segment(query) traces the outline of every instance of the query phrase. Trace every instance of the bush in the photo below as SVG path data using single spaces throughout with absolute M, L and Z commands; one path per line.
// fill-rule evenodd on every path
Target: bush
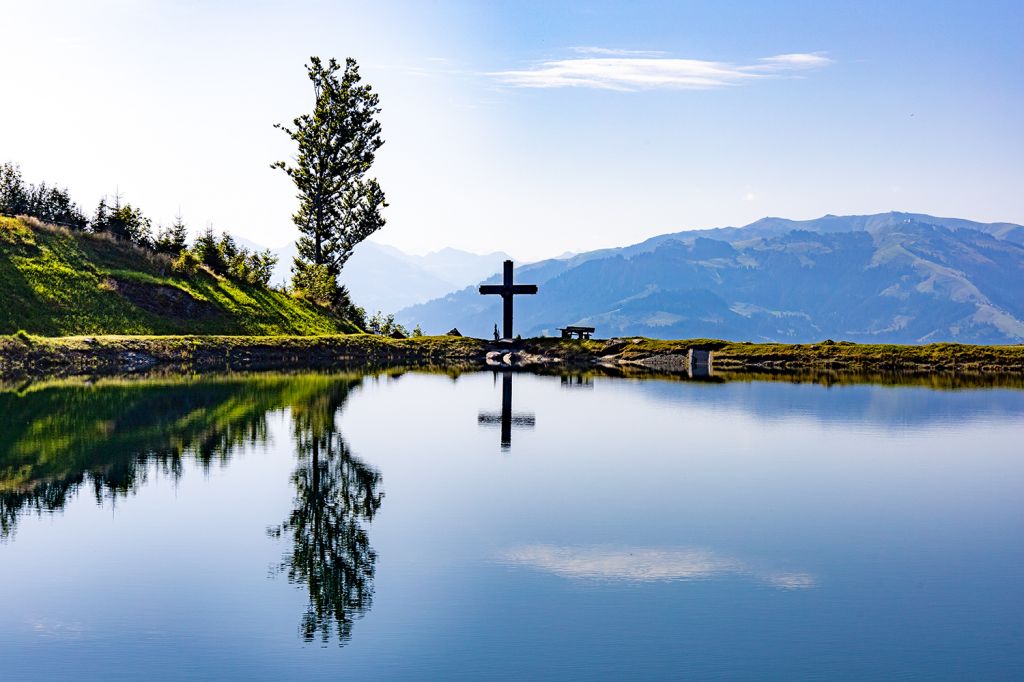
M 410 336 L 409 331 L 402 325 L 396 322 L 394 314 L 389 314 L 385 316 L 380 310 L 375 315 L 367 321 L 366 330 L 370 333 L 389 337 L 396 333 L 406 337 Z M 420 330 L 418 335 L 422 336 L 422 330 Z M 417 335 L 414 331 L 413 336 Z
M 180 275 L 191 276 L 195 275 L 199 268 L 201 263 L 194 253 L 188 250 L 182 250 L 179 255 L 171 264 L 172 271 Z
M 227 274 L 231 277 L 239 281 L 266 288 L 269 284 L 275 266 L 278 260 L 268 249 L 261 252 L 251 252 L 243 248 L 233 247 L 232 251 L 221 250 L 227 260 L 229 254 Z
M 365 330 L 367 326 L 366 312 L 364 308 L 356 305 L 352 300 L 349 292 L 344 285 L 338 287 L 338 288 L 332 308 L 335 313 L 344 319 L 348 320 L 361 329 Z
M 335 277 L 325 265 L 308 263 L 299 259 L 294 260 L 292 283 L 295 292 L 299 295 L 318 304 L 326 307 L 332 305 L 339 290 Z
M 265 250 L 261 252 L 252 252 L 247 255 L 247 264 L 249 272 L 249 283 L 264 287 L 268 287 L 275 266 L 278 261 L 278 257 L 273 255 L 270 250 Z
M 223 257 L 223 253 L 210 225 L 204 232 L 197 238 L 193 247 L 192 252 L 199 262 L 215 273 L 223 275 L 227 272 L 228 264 Z

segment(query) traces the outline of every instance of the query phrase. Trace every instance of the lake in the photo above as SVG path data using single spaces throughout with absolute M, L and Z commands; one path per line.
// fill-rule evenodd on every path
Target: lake
M 1024 390 L 997 385 L 951 390 L 929 386 L 751 380 L 707 381 L 485 373 L 393 373 L 265 375 L 46 383 L 0 389 L 0 679 L 67 678 L 125 679 L 514 678 L 1024 678 Z

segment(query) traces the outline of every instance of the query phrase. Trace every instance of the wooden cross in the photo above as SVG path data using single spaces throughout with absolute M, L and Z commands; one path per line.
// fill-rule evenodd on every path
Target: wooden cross
M 503 330 L 505 339 L 513 340 L 513 296 L 523 294 L 532 295 L 537 293 L 538 289 L 537 285 L 513 285 L 513 261 L 505 260 L 503 266 L 503 283 L 499 285 L 481 285 L 478 292 L 483 295 L 492 294 L 501 295 L 503 299 Z
M 501 449 L 505 451 L 509 450 L 511 445 L 511 434 L 513 426 L 524 428 L 533 428 L 537 422 L 533 413 L 512 413 L 512 371 L 504 371 L 502 378 L 502 409 L 500 413 L 479 412 L 478 417 L 478 424 L 486 426 L 493 425 L 499 425 L 501 433 L 500 437 Z

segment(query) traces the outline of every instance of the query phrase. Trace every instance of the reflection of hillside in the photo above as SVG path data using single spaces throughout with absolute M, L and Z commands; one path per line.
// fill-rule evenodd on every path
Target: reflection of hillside
M 0 538 L 11 535 L 18 517 L 25 512 L 60 510 L 86 483 L 98 500 L 131 494 L 146 480 L 147 472 L 156 466 L 175 478 L 181 474 L 183 457 L 191 457 L 205 466 L 230 459 L 234 446 L 265 441 L 267 411 L 303 403 L 333 384 L 351 384 L 359 379 L 351 377 L 273 375 L 256 377 L 233 377 L 210 380 L 167 380 L 151 382 L 102 382 L 93 386 L 78 384 L 46 387 L 22 393 L 0 392 L 0 501 Z
M 362 381 L 361 375 L 317 375 L 264 375 L 197 380 L 105 382 L 93 386 L 70 384 L 46 387 L 21 394 L 0 391 L 0 530 L 0 537 L 10 537 L 21 514 L 60 510 L 84 486 L 88 486 L 99 501 L 135 493 L 145 483 L 148 473 L 157 469 L 175 478 L 181 475 L 186 457 L 199 462 L 203 468 L 230 460 L 238 446 L 266 442 L 268 412 L 287 408 L 292 419 L 297 467 L 290 480 L 295 488 L 294 508 L 288 518 L 270 534 L 292 540 L 280 566 L 291 582 L 305 587 L 310 601 L 301 621 L 301 635 L 309 642 L 317 636 L 325 643 L 335 636 L 340 644 L 350 639 L 353 620 L 370 609 L 376 556 L 364 527 L 381 505 L 380 474 L 352 456 L 337 426 L 337 418 L 351 390 Z

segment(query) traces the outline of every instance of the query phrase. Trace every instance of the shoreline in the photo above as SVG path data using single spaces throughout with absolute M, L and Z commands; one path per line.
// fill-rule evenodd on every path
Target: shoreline
M 842 372 L 896 374 L 1008 375 L 1024 377 L 1024 346 L 987 346 L 956 344 L 902 345 L 860 344 L 827 341 L 809 344 L 767 344 L 737 343 L 711 339 L 663 340 L 636 338 L 585 341 L 539 338 L 510 342 L 493 342 L 466 337 L 439 336 L 395 339 L 366 334 L 319 336 L 95 336 L 41 337 L 21 333 L 0 338 L 0 378 L 10 380 L 47 377 L 123 375 L 157 371 L 196 373 L 233 371 L 324 370 L 358 367 L 408 367 L 472 369 L 513 369 L 565 372 L 597 370 L 634 374 L 695 375 L 743 373 L 781 374 Z M 708 367 L 690 367 L 690 350 L 710 352 Z

